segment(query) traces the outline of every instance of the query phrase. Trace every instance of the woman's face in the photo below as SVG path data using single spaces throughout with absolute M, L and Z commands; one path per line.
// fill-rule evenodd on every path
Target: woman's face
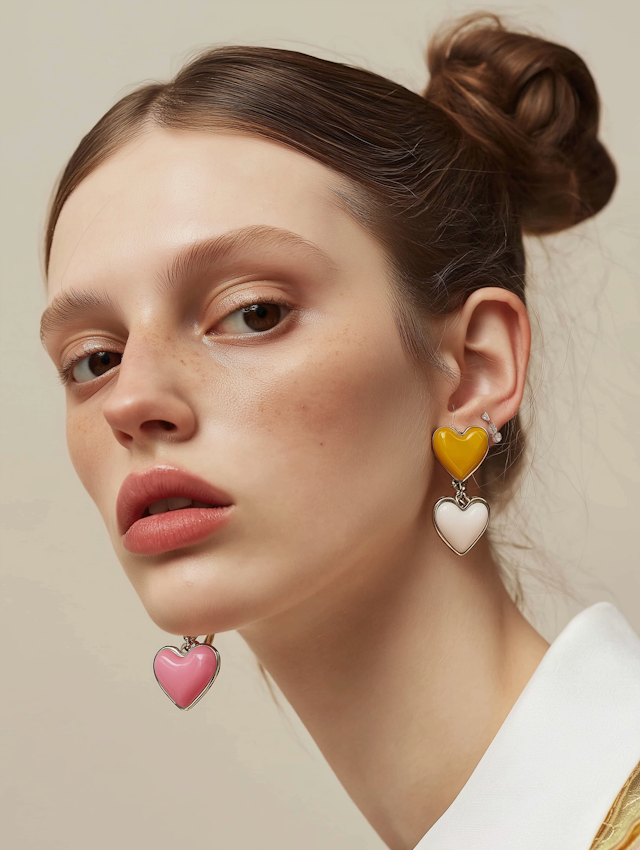
M 169 633 L 198 635 L 241 627 L 297 606 L 322 590 L 397 567 L 397 555 L 426 524 L 423 505 L 430 475 L 432 416 L 423 378 L 406 357 L 391 310 L 391 290 L 379 245 L 337 201 L 340 177 L 314 160 L 278 144 L 247 135 L 155 129 L 118 152 L 80 183 L 64 206 L 55 230 L 48 279 L 48 302 L 58 305 L 44 325 L 46 349 L 59 369 L 77 357 L 66 384 L 68 445 L 73 465 L 104 520 L 119 559 L 153 621 Z M 131 473 L 142 482 L 131 498 L 138 516 L 146 481 L 162 481 L 167 466 L 184 471 L 225 492 L 233 504 L 217 529 L 203 515 L 212 508 L 185 507 L 183 525 L 177 510 L 139 519 L 140 534 L 124 533 L 117 502 L 121 485 Z M 160 498 L 190 498 L 188 480 L 174 494 L 149 489 L 157 510 L 167 509 Z

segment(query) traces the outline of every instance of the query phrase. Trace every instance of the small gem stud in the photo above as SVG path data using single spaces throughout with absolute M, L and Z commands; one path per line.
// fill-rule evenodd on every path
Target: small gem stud
M 481 418 L 488 423 L 489 430 L 494 443 L 499 443 L 502 439 L 502 435 L 498 430 L 495 424 L 491 421 L 488 413 L 483 411 Z

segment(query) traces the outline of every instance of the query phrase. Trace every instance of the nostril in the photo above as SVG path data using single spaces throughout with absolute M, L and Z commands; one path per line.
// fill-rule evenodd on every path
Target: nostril
M 141 425 L 141 430 L 152 432 L 157 429 L 165 431 L 175 431 L 177 428 L 176 424 L 165 420 L 148 420 Z

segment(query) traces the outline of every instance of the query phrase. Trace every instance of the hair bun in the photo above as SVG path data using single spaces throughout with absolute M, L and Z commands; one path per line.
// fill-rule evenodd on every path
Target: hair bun
M 597 213 L 610 199 L 616 183 L 616 167 L 598 137 L 600 103 L 594 80 L 582 59 L 570 49 L 534 36 L 507 30 L 496 15 L 475 13 L 436 35 L 428 45 L 427 62 L 431 78 L 424 97 L 444 110 L 481 149 L 492 158 L 507 180 L 510 195 L 518 211 L 523 232 L 534 234 L 552 233 L 571 226 Z

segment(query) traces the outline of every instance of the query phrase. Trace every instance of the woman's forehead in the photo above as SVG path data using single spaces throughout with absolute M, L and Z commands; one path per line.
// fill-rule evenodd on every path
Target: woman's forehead
M 267 226 L 288 230 L 331 251 L 345 241 L 345 230 L 357 226 L 337 201 L 333 189 L 340 188 L 340 176 L 313 159 L 283 145 L 249 134 L 175 130 L 153 129 L 109 158 L 77 186 L 63 207 L 56 226 L 48 272 L 48 296 L 50 301 L 63 289 L 78 287 L 98 278 L 118 278 L 123 269 L 144 273 L 171 250 L 200 239 L 211 238 L 248 226 Z

